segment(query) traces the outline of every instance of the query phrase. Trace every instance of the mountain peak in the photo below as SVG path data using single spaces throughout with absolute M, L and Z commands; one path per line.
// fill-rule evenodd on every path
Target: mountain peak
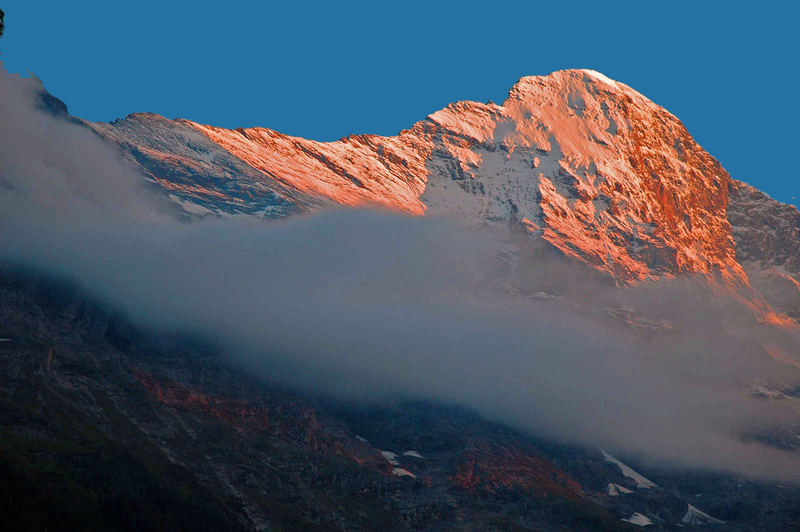
M 630 88 L 593 70 L 577 69 L 523 77 L 510 89 L 508 99 L 501 105 L 466 101 L 453 103 L 393 137 L 360 134 L 332 142 L 317 142 L 261 128 L 231 130 L 181 121 L 146 126 L 169 128 L 169 135 L 137 134 L 138 124 L 93 125 L 105 136 L 134 145 L 144 143 L 131 158 L 139 165 L 145 164 L 182 204 L 199 203 L 209 211 L 248 214 L 254 198 L 272 194 L 269 205 L 258 204 L 261 214 L 313 209 L 325 204 L 375 205 L 412 214 L 448 214 L 475 224 L 518 224 L 564 253 L 626 282 L 687 272 L 707 274 L 720 273 L 724 279 L 747 283 L 736 257 L 726 210 L 730 177 L 716 160 L 697 144 L 676 117 Z M 232 175 L 228 156 L 249 169 Z M 275 201 L 283 202 L 277 211 L 270 208 Z M 197 183 L 197 175 L 210 177 Z M 187 186 L 170 185 L 179 180 Z
M 566 69 L 553 72 L 546 75 L 531 75 L 520 78 L 512 87 L 509 92 L 509 100 L 524 100 L 534 95 L 541 95 L 543 90 L 552 95 L 552 90 L 561 91 L 578 88 L 589 90 L 587 86 L 594 86 L 598 89 L 622 93 L 634 93 L 640 96 L 637 92 L 622 83 L 618 82 L 595 70 L 587 69 Z

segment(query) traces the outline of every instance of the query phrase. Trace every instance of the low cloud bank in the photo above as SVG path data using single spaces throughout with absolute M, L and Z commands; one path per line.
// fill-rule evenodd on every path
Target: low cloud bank
M 636 289 L 612 290 L 603 283 L 566 274 L 556 258 L 520 262 L 507 235 L 467 229 L 453 220 L 413 218 L 369 211 L 333 211 L 276 223 L 221 220 L 183 223 L 173 219 L 164 201 L 143 186 L 143 178 L 124 165 L 117 153 L 86 129 L 37 109 L 39 82 L 0 72 L 0 260 L 22 262 L 77 280 L 83 287 L 153 328 L 199 330 L 226 345 L 238 363 L 268 379 L 352 399 L 393 397 L 444 401 L 468 407 L 485 416 L 543 436 L 617 449 L 672 464 L 732 471 L 758 477 L 800 481 L 800 456 L 739 437 L 759 427 L 779 425 L 798 418 L 789 401 L 756 401 L 744 389 L 779 374 L 785 383 L 800 383 L 796 370 L 761 356 L 762 337 L 749 343 L 729 333 L 729 311 L 697 300 L 690 282 L 657 283 Z M 668 319 L 671 327 L 649 335 L 637 332 L 601 311 L 607 304 L 619 308 L 626 304 L 645 308 L 648 315 Z M 537 292 L 567 281 L 583 298 L 584 306 Z

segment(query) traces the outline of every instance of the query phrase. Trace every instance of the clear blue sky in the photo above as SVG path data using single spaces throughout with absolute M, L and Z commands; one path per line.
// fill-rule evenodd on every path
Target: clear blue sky
M 797 204 L 800 199 L 798 164 L 800 111 L 796 98 L 800 91 L 798 22 L 800 11 L 794 2 L 677 1 L 665 2 L 443 2 L 213 2 L 144 1 L 120 2 L 23 0 L 0 3 L 6 14 L 6 34 L 0 41 L 1 59 L 11 72 L 31 72 L 40 77 L 51 92 L 65 101 L 75 116 L 106 121 L 144 110 L 226 127 L 265 126 L 295 135 L 329 141 L 351 133 L 393 134 L 454 100 L 503 101 L 510 86 L 522 75 L 545 74 L 562 68 L 593 68 L 636 89 L 677 115 L 695 136 L 736 178 L 748 181 L 780 200 Z

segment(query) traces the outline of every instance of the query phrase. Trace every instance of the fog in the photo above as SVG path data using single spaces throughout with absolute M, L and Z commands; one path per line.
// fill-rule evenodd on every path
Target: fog
M 772 479 L 800 481 L 800 455 L 742 438 L 756 429 L 798 420 L 790 401 L 754 400 L 747 386 L 780 378 L 785 383 L 800 385 L 796 368 L 769 359 L 761 347 L 772 333 L 754 322 L 734 303 L 707 300 L 701 281 L 676 280 L 620 290 L 555 258 L 525 258 L 524 241 L 502 229 L 475 230 L 450 219 L 416 218 L 374 211 L 334 210 L 278 222 L 243 220 L 179 221 L 162 198 L 143 184 L 145 179 L 125 165 L 116 150 L 79 125 L 51 116 L 38 108 L 39 80 L 14 76 L 0 72 L 0 260 L 26 264 L 78 282 L 87 292 L 117 307 L 154 331 L 184 330 L 202 332 L 224 346 L 232 361 L 270 382 L 356 400 L 392 398 L 448 402 L 471 409 L 485 417 L 545 437 L 613 450 L 680 467 L 700 467 Z M 657 331 L 626 326 L 603 309 L 635 307 L 658 324 Z

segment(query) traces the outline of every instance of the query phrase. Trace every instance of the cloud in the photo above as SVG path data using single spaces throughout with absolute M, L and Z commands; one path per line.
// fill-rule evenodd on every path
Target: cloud
M 466 406 L 489 418 L 544 436 L 616 449 L 672 464 L 732 471 L 759 477 L 800 480 L 800 456 L 740 437 L 758 426 L 783 424 L 798 418 L 789 401 L 756 401 L 746 390 L 752 383 L 772 381 L 777 373 L 785 383 L 800 383 L 797 372 L 763 356 L 762 338 L 749 342 L 729 330 L 731 321 L 743 320 L 736 305 L 705 302 L 697 295 L 703 284 L 688 279 L 621 290 L 558 258 L 528 258 L 516 248 L 532 244 L 500 229 L 473 230 L 449 219 L 414 218 L 372 211 L 338 210 L 269 224 L 253 220 L 176 221 L 166 206 L 121 159 L 116 151 L 82 127 L 37 109 L 39 82 L 0 73 L 0 259 L 28 264 L 78 281 L 88 292 L 115 305 L 154 330 L 180 329 L 203 332 L 226 347 L 235 362 L 271 381 L 351 399 L 393 397 L 439 401 Z M 649 334 L 625 325 L 607 309 L 638 308 L 656 324 L 669 322 L 671 328 Z M 569 293 L 570 298 L 548 296 L 542 291 Z

